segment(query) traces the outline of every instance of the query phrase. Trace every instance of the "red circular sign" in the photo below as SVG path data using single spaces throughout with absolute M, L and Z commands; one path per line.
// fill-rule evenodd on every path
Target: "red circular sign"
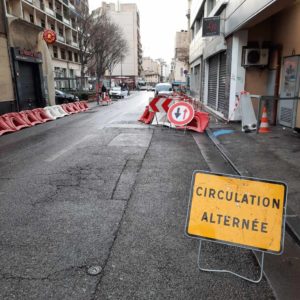
M 174 104 L 169 108 L 167 116 L 168 116 L 168 120 L 174 125 L 177 126 L 182 126 L 187 124 L 191 122 L 194 117 L 194 109 L 192 105 L 186 102 L 181 101 Z
M 47 42 L 45 43 L 51 44 L 55 43 L 56 39 L 56 35 L 55 31 L 48 29 L 46 30 L 45 30 L 43 34 L 43 39 Z

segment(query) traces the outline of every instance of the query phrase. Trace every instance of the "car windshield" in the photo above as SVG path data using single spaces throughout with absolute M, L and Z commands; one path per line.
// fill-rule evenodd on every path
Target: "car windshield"
M 164 84 L 160 85 L 157 85 L 156 88 L 157 91 L 171 91 L 172 89 L 170 85 L 168 84 Z
M 111 90 L 116 91 L 121 91 L 121 87 L 115 87 Z

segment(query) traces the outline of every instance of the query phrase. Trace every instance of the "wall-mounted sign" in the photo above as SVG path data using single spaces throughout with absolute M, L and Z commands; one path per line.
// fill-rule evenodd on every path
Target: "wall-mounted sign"
M 41 52 L 37 52 L 29 49 L 21 49 L 17 47 L 14 47 L 10 49 L 12 49 L 13 57 L 17 60 L 26 61 L 30 62 L 41 63 L 42 61 L 42 54 Z
M 220 16 L 216 16 L 216 17 L 203 18 L 203 29 L 202 36 L 204 37 L 208 37 L 213 36 L 220 35 Z
M 45 43 L 51 44 L 55 43 L 56 39 L 56 35 L 55 31 L 48 29 L 46 29 L 43 34 L 43 39 L 47 42 Z
M 237 177 L 229 175 L 219 174 L 202 171 L 196 171 L 193 176 L 192 189 L 190 197 L 190 203 L 186 227 L 186 232 L 189 236 L 207 240 L 217 241 L 242 247 L 264 251 L 276 254 L 280 254 L 283 250 L 283 244 L 287 187 L 284 183 L 280 182 L 244 177 Z

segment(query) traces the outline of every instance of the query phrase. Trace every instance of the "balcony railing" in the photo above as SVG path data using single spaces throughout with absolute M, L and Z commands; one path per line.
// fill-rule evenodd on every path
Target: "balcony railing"
M 72 42 L 72 46 L 74 47 L 78 47 L 78 43 L 73 41 Z
M 48 7 L 46 7 L 45 10 L 46 13 L 50 15 L 55 16 L 55 14 L 53 10 Z
M 65 18 L 63 18 L 63 22 L 68 25 L 72 25 L 71 24 L 70 20 L 69 20 Z
M 62 15 L 61 15 L 58 13 L 56 13 L 56 18 L 61 21 L 63 21 L 63 19 Z
M 73 4 L 69 3 L 69 8 L 73 10 L 75 10 L 75 6 Z
M 65 40 L 64 36 L 58 35 L 57 39 L 59 40 L 57 41 L 64 42 L 65 42 Z

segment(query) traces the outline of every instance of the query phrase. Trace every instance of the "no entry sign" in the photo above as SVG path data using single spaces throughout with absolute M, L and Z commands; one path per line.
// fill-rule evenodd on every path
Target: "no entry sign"
M 192 187 L 190 198 L 190 203 L 186 227 L 186 232 L 189 236 L 231 244 L 247 248 L 254 249 L 279 254 L 283 252 L 283 242 L 285 218 L 286 196 L 286 185 L 280 182 L 257 179 L 245 177 L 238 177 L 201 171 L 196 171 L 193 176 Z
M 192 105 L 186 102 L 181 101 L 174 104 L 169 108 L 167 116 L 170 123 L 176 126 L 183 126 L 191 122 L 194 117 L 194 109 Z

